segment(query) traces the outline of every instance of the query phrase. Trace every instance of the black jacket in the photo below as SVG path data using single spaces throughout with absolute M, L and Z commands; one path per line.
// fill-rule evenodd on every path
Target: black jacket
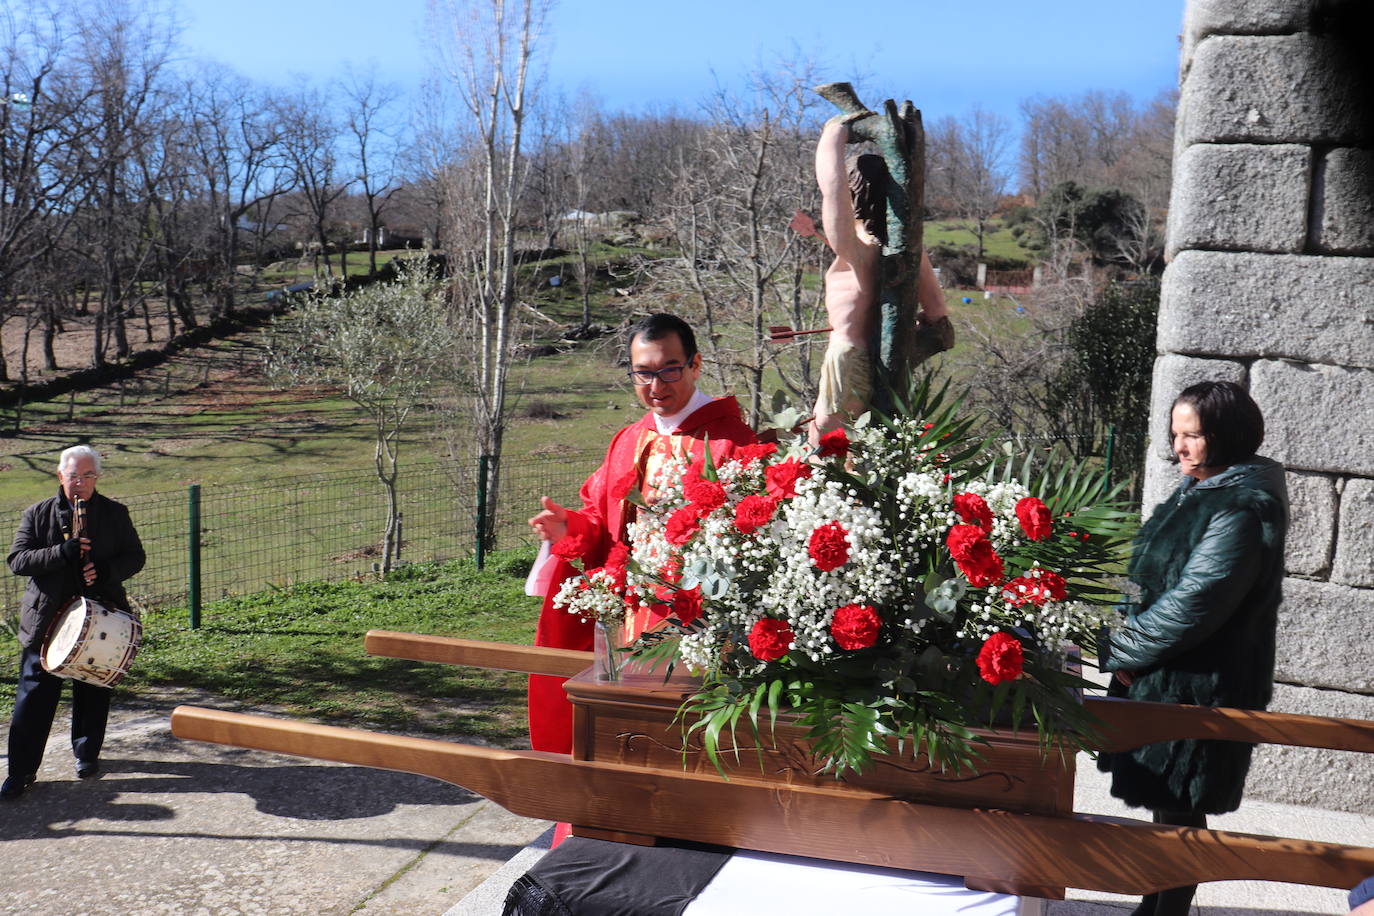
M 1135 679 L 1129 689 L 1114 680 L 1110 692 L 1137 700 L 1263 709 L 1272 695 L 1277 613 L 1280 601 L 1288 507 L 1283 467 L 1267 458 L 1254 457 L 1200 483 L 1188 478 L 1152 515 L 1135 540 L 1130 573 L 1141 595 L 1103 652 L 1103 669 L 1132 671 Z M 1223 813 L 1239 806 L 1252 746 L 1227 742 L 1188 740 L 1152 744 L 1125 754 L 1104 755 L 1102 763 L 1113 772 L 1113 794 L 1133 805 L 1176 812 Z
M 30 577 L 22 598 L 19 638 L 22 647 L 33 649 L 39 648 L 59 611 L 74 598 L 83 593 L 78 549 L 67 541 L 71 528 L 71 507 L 62 491 L 26 509 L 6 562 L 14 574 Z M 125 506 L 96 493 L 88 500 L 87 533 L 91 543 L 90 559 L 97 571 L 96 581 L 84 593 L 113 607 L 128 608 L 127 597 L 122 583 L 139 572 L 145 564 L 145 553 Z

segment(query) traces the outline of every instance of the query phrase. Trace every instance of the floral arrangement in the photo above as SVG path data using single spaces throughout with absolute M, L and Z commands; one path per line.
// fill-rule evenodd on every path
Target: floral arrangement
M 839 775 L 864 768 L 874 754 L 909 748 L 942 768 L 971 766 L 977 757 L 975 728 L 1000 720 L 1016 729 L 1029 717 L 1047 746 L 1055 740 L 1081 746 L 1093 728 L 1075 693 L 1085 686 L 1069 665 L 1075 647 L 1091 648 L 1114 617 L 1107 579 L 1119 562 L 1130 516 L 1114 503 L 1100 473 L 1077 468 L 1038 468 L 969 436 L 970 425 L 926 382 L 892 419 L 871 414 L 822 438 L 820 447 L 761 445 L 744 448 L 724 465 L 680 460 L 662 470 L 653 506 L 642 506 L 627 538 L 601 567 L 564 583 L 555 602 L 569 611 L 613 625 L 645 612 L 665 625 L 646 631 L 631 650 L 635 656 L 684 665 L 703 679 L 682 713 L 717 765 L 720 734 L 746 721 L 757 732 L 765 709 L 770 723 L 786 710 L 798 716 L 823 767 Z

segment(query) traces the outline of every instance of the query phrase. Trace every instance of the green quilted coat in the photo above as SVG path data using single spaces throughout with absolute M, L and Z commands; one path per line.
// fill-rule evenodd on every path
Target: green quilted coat
M 1289 509 L 1282 465 L 1258 455 L 1200 483 L 1189 477 L 1152 515 L 1137 535 L 1130 568 L 1131 579 L 1140 589 L 1139 598 L 1103 653 L 1102 669 L 1134 672 L 1134 682 L 1128 689 L 1114 678 L 1109 693 L 1137 700 L 1264 709 L 1272 695 L 1276 623 L 1284 565 L 1284 541 Z M 1252 750 L 1252 745 L 1211 740 L 1180 740 L 1147 745 L 1134 751 L 1102 755 L 1098 767 L 1112 772 L 1112 794 L 1131 805 L 1166 811 L 1211 814 L 1230 812 L 1239 806 Z

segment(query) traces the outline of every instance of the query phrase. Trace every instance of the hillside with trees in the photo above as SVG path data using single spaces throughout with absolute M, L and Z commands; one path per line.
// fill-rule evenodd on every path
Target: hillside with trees
M 389 84 L 371 69 L 349 67 L 335 80 L 268 86 L 220 65 L 188 58 L 154 7 L 23 4 L 0 22 L 0 279 L 0 380 L 24 386 L 53 374 L 126 362 L 137 349 L 236 314 L 291 284 L 329 293 L 346 275 L 374 273 L 399 252 L 432 250 L 447 271 L 442 300 L 453 337 L 451 419 L 454 447 L 499 458 L 511 408 L 510 365 L 552 347 L 586 346 L 645 311 L 672 310 L 697 323 L 716 388 L 738 391 L 753 421 L 762 421 L 777 388 L 799 403 L 812 398 L 817 337 L 779 347 L 768 342 L 768 326 L 819 327 L 827 248 L 790 227 L 793 214 L 819 210 L 812 166 L 815 136 L 831 112 L 811 87 L 842 75 L 798 54 L 757 69 L 749 79 L 669 111 L 626 112 L 545 89 L 546 1 L 434 3 L 428 30 L 437 56 L 433 77 L 418 89 Z M 947 288 L 971 288 L 984 270 L 1039 269 L 1040 282 L 999 313 L 969 313 L 960 351 L 945 362 L 972 381 L 974 399 L 1017 428 L 1045 407 L 1049 391 L 1077 356 L 1072 329 L 1114 280 L 1144 277 L 1157 268 L 1168 192 L 1174 100 L 1092 90 L 1079 95 L 1024 99 L 1020 125 L 980 108 L 927 123 L 926 217 L 970 242 L 929 245 Z

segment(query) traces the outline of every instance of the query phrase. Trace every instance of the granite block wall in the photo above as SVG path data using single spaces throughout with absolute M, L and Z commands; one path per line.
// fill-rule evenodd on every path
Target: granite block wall
M 1263 453 L 1286 464 L 1293 512 L 1280 623 L 1275 710 L 1374 719 L 1374 56 L 1367 53 L 1371 14 L 1340 0 L 1190 0 L 1185 14 L 1175 146 L 1175 181 L 1171 203 L 1152 404 L 1153 444 L 1146 462 L 1146 512 L 1177 484 L 1177 471 L 1166 462 L 1168 409 L 1177 391 L 1202 378 L 1230 379 L 1246 384 L 1266 415 L 1267 435 Z M 1321 751 L 1262 747 L 1257 754 L 1249 785 L 1251 796 L 1356 811 L 1374 811 L 1374 757 Z

